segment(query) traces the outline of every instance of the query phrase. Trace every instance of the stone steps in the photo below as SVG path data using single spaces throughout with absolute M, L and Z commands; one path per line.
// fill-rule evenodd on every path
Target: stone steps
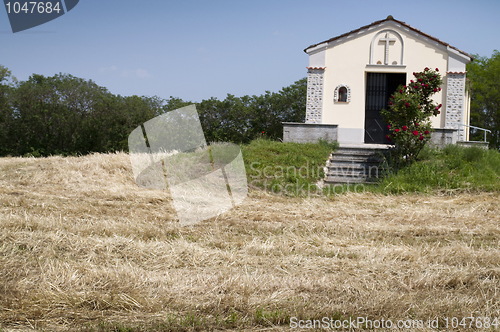
M 326 175 L 324 181 L 325 184 L 345 184 L 372 183 L 378 181 L 386 171 L 382 166 L 383 158 L 382 153 L 387 150 L 387 147 L 373 146 L 366 147 L 362 145 L 354 147 L 341 147 L 332 153 L 326 165 Z
M 347 179 L 346 177 L 340 176 L 326 176 L 324 180 L 324 184 L 326 185 L 345 184 L 357 184 L 361 183 L 366 184 L 375 183 L 379 180 L 375 178 L 355 177 L 354 177 Z

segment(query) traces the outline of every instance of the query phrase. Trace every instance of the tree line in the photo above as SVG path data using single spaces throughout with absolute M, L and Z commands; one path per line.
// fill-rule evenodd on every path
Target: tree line
M 18 82 L 7 68 L 0 66 L 0 156 L 21 156 L 25 155 L 44 156 L 56 154 L 65 155 L 75 155 L 99 152 L 128 151 L 128 136 L 136 127 L 153 118 L 164 113 L 194 103 L 173 97 L 166 99 L 155 97 L 116 95 L 92 81 L 65 74 L 58 74 L 50 77 L 34 74 L 25 81 Z M 198 111 L 207 142 L 221 141 L 239 143 L 246 143 L 262 135 L 274 139 L 282 138 L 282 121 L 300 122 L 304 120 L 306 99 L 306 79 L 304 78 L 283 89 L 276 93 L 267 91 L 261 95 L 237 97 L 229 95 L 223 100 L 212 98 L 195 103 Z
M 6 67 L 0 66 L 0 156 L 21 156 L 25 155 L 44 156 L 55 154 L 74 155 L 98 152 L 128 151 L 128 136 L 136 127 L 161 114 L 194 103 L 173 97 L 163 99 L 159 97 L 131 96 L 116 95 L 92 81 L 65 74 L 58 74 L 50 77 L 34 74 L 25 81 L 17 81 Z M 262 135 L 276 140 L 282 138 L 282 122 L 303 122 L 305 117 L 307 80 L 303 78 L 277 92 L 266 91 L 263 95 L 237 97 L 229 94 L 224 100 L 212 98 L 195 103 L 207 142 L 222 142 L 246 143 Z M 495 50 L 491 58 L 478 56 L 467 66 L 468 88 L 471 93 L 471 124 L 493 131 L 488 136 L 490 147 L 498 149 L 500 145 L 500 61 L 500 53 Z M 471 139 L 482 140 L 482 133 L 472 130 Z
M 468 88 L 471 94 L 471 124 L 480 127 L 491 130 L 491 134 L 487 136 L 491 148 L 500 149 L 500 52 L 496 49 L 490 57 L 475 56 L 475 60 L 467 65 L 467 70 Z M 478 140 L 482 140 L 485 133 L 481 131 L 471 130 L 471 139 Z

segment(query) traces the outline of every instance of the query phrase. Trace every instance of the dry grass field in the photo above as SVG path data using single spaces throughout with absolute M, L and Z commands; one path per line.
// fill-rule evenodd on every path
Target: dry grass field
M 422 320 L 439 319 L 441 329 L 447 330 L 444 319 L 455 317 L 500 317 L 500 206 L 498 193 L 384 196 L 367 193 L 349 194 L 327 198 L 289 198 L 252 190 L 243 205 L 223 215 L 191 227 L 179 227 L 167 193 L 138 188 L 134 183 L 127 154 L 94 155 L 82 157 L 8 158 L 0 158 L 0 330 L 85 331 L 252 330 L 287 330 L 291 319 L 355 319 L 362 316 L 374 320 Z

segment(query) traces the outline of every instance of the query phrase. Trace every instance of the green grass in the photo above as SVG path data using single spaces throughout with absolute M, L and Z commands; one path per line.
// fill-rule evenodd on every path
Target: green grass
M 462 147 L 455 145 L 450 145 L 442 149 L 425 148 L 420 154 L 418 162 L 400 170 L 395 174 L 391 174 L 385 178 L 377 185 L 370 188 L 371 191 L 387 194 L 395 194 L 412 192 L 429 193 L 439 191 L 500 191 L 500 152 L 473 147 Z
M 467 192 L 482 191 L 500 191 L 500 153 L 493 150 L 486 150 L 474 147 L 463 147 L 451 145 L 443 149 L 426 148 L 420 153 L 418 161 L 394 174 L 389 174 L 377 184 L 369 185 L 344 186 L 335 190 L 320 190 L 315 184 L 324 177 L 324 166 L 329 155 L 337 146 L 324 142 L 303 144 L 297 143 L 284 143 L 263 139 L 257 139 L 242 148 L 248 180 L 251 188 L 259 188 L 274 193 L 292 196 L 333 195 L 350 192 L 368 191 L 385 194 L 452 192 L 459 191 Z
M 324 177 L 324 168 L 329 155 L 335 149 L 336 145 L 321 141 L 317 143 L 308 143 L 304 144 L 296 143 L 284 143 L 263 139 L 256 139 L 249 144 L 241 146 L 245 163 L 248 180 L 250 187 L 263 189 L 275 193 L 296 196 L 304 196 L 313 193 L 321 194 L 321 190 L 315 184 Z

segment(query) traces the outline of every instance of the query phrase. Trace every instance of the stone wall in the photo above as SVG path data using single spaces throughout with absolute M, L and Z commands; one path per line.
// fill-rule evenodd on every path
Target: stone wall
M 331 142 L 337 141 L 338 137 L 338 125 L 326 124 L 300 123 L 295 123 L 287 122 L 283 124 L 283 142 L 310 143 L 316 142 L 319 140 L 325 140 Z
M 458 130 L 456 129 L 444 128 L 434 128 L 431 133 L 431 139 L 429 143 L 430 146 L 442 148 L 450 144 L 456 144 L 458 140 Z
M 322 115 L 323 93 L 323 88 L 324 68 L 308 68 L 307 85 L 307 92 L 306 115 L 305 123 L 322 123 Z
M 447 83 L 446 90 L 446 103 L 445 124 L 445 128 L 453 128 L 458 129 L 458 140 L 465 140 L 465 132 L 464 128 L 458 125 L 464 122 L 465 92 L 465 73 L 459 73 L 461 72 L 454 73 L 448 72 L 446 79 Z
M 338 141 L 338 125 L 330 124 L 321 124 L 303 123 L 285 122 L 283 125 L 283 142 L 310 143 L 316 142 L 319 140 L 325 140 L 331 142 Z M 459 141 L 458 136 L 458 130 L 449 128 L 434 128 L 431 134 L 431 138 L 429 145 L 442 148 L 450 144 L 455 144 Z

